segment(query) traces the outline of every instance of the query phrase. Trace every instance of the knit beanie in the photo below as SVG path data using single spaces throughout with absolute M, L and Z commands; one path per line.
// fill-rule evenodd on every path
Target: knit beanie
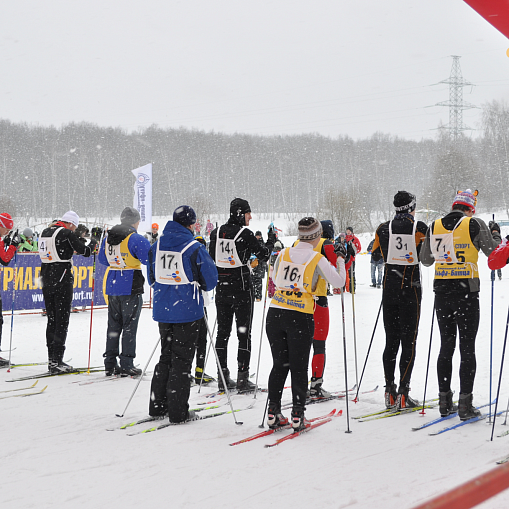
M 235 198 L 230 204 L 230 218 L 233 218 L 237 224 L 241 225 L 245 225 L 245 219 L 244 215 L 252 211 L 248 202 L 249 201 L 239 198 Z
M 140 221 L 141 217 L 139 211 L 133 207 L 125 207 L 121 214 L 120 219 L 122 224 L 127 225 L 133 225 Z
M 79 224 L 79 217 L 76 212 L 72 211 L 68 211 L 62 216 L 61 221 L 64 222 L 70 223 L 77 227 Z
M 467 206 L 471 208 L 475 214 L 475 208 L 477 201 L 477 191 L 472 192 L 469 188 L 465 191 L 458 191 L 452 206 L 459 204 Z
M 334 238 L 334 228 L 333 224 L 331 220 L 322 220 L 321 222 L 320 220 L 322 227 L 322 237 L 326 239 L 333 240 Z
M 0 225 L 4 228 L 6 228 L 10 230 L 13 228 L 13 221 L 11 215 L 7 213 L 1 213 L 0 216 Z
M 314 218 L 310 217 L 305 217 L 299 221 L 298 226 L 298 239 L 304 241 L 311 241 L 317 238 L 320 238 L 322 234 L 322 226 L 320 222 Z
M 397 212 L 405 212 L 409 213 L 415 210 L 416 204 L 416 199 L 415 195 L 405 191 L 398 191 L 394 198 L 393 204 Z
M 190 226 L 195 223 L 197 219 L 196 214 L 192 207 L 187 205 L 183 205 L 176 208 L 173 214 L 173 221 L 178 223 L 185 227 Z

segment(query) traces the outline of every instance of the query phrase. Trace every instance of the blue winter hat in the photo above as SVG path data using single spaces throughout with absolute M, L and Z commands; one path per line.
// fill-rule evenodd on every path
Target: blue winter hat
M 176 208 L 173 214 L 173 221 L 178 223 L 185 227 L 190 226 L 195 223 L 197 219 L 196 214 L 192 207 L 187 205 L 183 205 Z

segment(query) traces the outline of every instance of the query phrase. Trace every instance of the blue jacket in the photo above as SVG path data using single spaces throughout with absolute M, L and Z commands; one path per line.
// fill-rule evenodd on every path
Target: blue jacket
M 140 294 L 144 293 L 144 278 L 141 270 L 108 270 L 106 285 L 106 294 L 110 296 L 131 295 Z M 127 246 L 131 255 L 139 260 L 144 265 L 148 265 L 148 252 L 150 248 L 150 243 L 146 238 L 136 232 L 136 230 L 131 226 L 121 224 L 113 227 L 108 234 L 109 243 L 113 245 L 119 245 L 129 234 L 134 233 L 129 239 Z M 105 249 L 106 237 L 103 241 L 99 250 L 99 262 L 104 265 L 109 266 L 106 256 Z
M 149 265 L 148 274 L 150 285 L 154 287 L 153 302 L 153 319 L 158 322 L 169 323 L 186 323 L 201 319 L 204 315 L 202 292 L 197 292 L 195 286 L 191 284 L 179 285 L 168 285 L 157 283 L 155 279 L 155 265 L 157 246 L 160 245 L 160 250 L 180 252 L 194 239 L 191 231 L 178 223 L 173 221 L 168 221 L 159 239 L 151 248 L 149 252 Z M 203 245 L 197 242 L 186 250 L 182 255 L 183 259 L 184 270 L 189 281 L 197 281 L 201 290 L 210 291 L 216 287 L 218 276 L 217 270 L 214 262 Z

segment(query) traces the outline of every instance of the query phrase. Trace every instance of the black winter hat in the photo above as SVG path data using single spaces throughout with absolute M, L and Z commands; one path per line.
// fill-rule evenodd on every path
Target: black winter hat
M 120 218 L 122 224 L 131 225 L 136 224 L 141 219 L 140 214 L 138 210 L 132 207 L 125 207 L 125 208 L 122 212 Z
M 346 230 L 350 230 L 353 235 L 354 232 L 353 227 L 349 226 L 348 227 L 347 225 Z
M 196 214 L 192 207 L 187 205 L 183 205 L 176 208 L 173 214 L 173 221 L 178 223 L 185 227 L 190 226 L 195 223 L 197 219 Z
M 255 237 L 259 236 L 262 237 L 262 235 L 261 231 L 256 231 L 255 236 Z
M 333 240 L 334 238 L 334 229 L 333 224 L 331 220 L 324 220 L 320 221 L 322 225 L 322 237 L 326 239 Z
M 399 191 L 394 197 L 393 203 L 397 212 L 411 212 L 415 209 L 416 205 L 416 199 L 415 195 L 405 191 Z
M 244 215 L 252 211 L 248 202 L 249 201 L 239 198 L 235 198 L 230 204 L 230 217 L 234 219 L 238 223 L 244 225 Z

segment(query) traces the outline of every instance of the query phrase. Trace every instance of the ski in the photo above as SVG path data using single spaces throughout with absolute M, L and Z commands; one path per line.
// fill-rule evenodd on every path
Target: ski
M 268 436 L 274 433 L 282 430 L 291 428 L 291 424 L 289 422 L 287 425 L 281 426 L 277 428 L 269 429 L 249 437 L 233 443 L 229 444 L 231 446 L 239 445 L 239 444 L 255 440 L 255 439 L 265 437 L 263 436 Z M 309 419 L 309 422 L 313 422 L 333 416 L 335 412 L 335 409 L 328 414 L 315 418 Z M 341 415 L 342 412 L 341 409 L 338 415 Z
M 423 406 L 419 405 L 418 407 L 410 408 L 406 408 L 399 410 L 395 409 L 391 409 L 392 411 L 384 413 L 380 415 L 375 416 L 366 418 L 359 419 L 359 422 L 367 422 L 375 420 L 383 419 L 416 412 L 417 411 L 422 410 Z M 436 405 L 426 404 L 423 408 L 431 409 L 436 407 Z
M 134 435 L 147 433 L 160 430 L 170 426 L 175 426 L 188 423 L 194 421 L 186 421 L 182 423 L 171 423 L 169 422 L 152 428 L 146 429 L 142 431 L 137 432 L 128 434 L 128 436 L 134 436 Z M 195 419 L 196 421 L 203 420 L 216 417 L 223 415 L 232 413 L 231 409 L 230 411 L 216 412 L 218 413 L 211 414 L 204 416 L 200 416 L 199 418 Z M 246 409 L 237 409 L 232 412 L 238 412 Z
M 351 418 L 358 420 L 387 413 L 394 412 L 396 407 L 393 407 L 389 408 L 385 408 L 381 410 L 367 414 L 361 415 L 362 416 L 353 417 Z M 438 401 L 438 398 L 434 398 L 436 399 L 427 400 L 426 403 L 428 405 L 430 404 Z M 422 404 L 420 404 L 420 406 L 415 408 L 421 408 L 422 410 Z
M 137 421 L 127 423 L 119 427 L 106 429 L 108 430 L 106 431 L 112 431 L 121 430 L 141 424 L 145 423 L 159 420 L 163 420 L 166 416 L 150 416 Z
M 322 419 L 308 426 L 300 431 L 296 431 L 279 439 L 275 442 L 271 444 L 265 444 L 264 447 L 267 448 L 273 447 L 278 445 L 285 441 L 290 440 L 307 432 L 313 429 L 332 421 L 332 417 L 327 417 L 329 418 Z
M 0 393 L 5 393 L 19 391 L 24 390 L 28 390 L 33 388 L 37 385 L 38 381 L 37 379 L 31 386 L 27 387 L 20 388 L 8 390 L 2 391 L 0 391 Z
M 507 431 L 506 431 L 502 433 L 499 435 L 496 436 L 498 437 L 503 437 L 509 435 L 509 430 Z
M 24 397 L 31 396 L 43 393 L 47 388 L 49 386 L 45 386 L 44 388 L 36 392 L 27 393 L 15 394 L 14 394 L 7 396 L 0 397 L 0 399 L 5 399 L 15 397 Z
M 428 422 L 418 427 L 414 427 L 413 426 L 412 431 L 417 431 L 441 422 L 447 420 L 448 420 L 456 416 L 457 416 L 457 412 L 455 412 L 445 417 L 440 417 L 431 421 Z M 489 405 L 489 403 L 476 407 L 476 409 L 480 409 Z M 495 399 L 492 403 L 493 406 L 496 402 L 496 400 Z
M 61 373 L 53 373 L 47 372 L 39 374 L 18 378 L 9 380 L 6 382 L 10 382 L 25 381 L 30 380 L 50 377 L 67 375 L 76 374 L 86 374 L 89 370 L 88 368 L 75 368 L 73 371 Z M 95 367 L 91 367 L 90 372 L 97 372 L 104 371 L 104 367 L 99 366 Z
M 464 425 L 469 424 L 483 420 L 490 416 L 489 412 L 481 415 L 461 422 L 449 427 L 444 428 L 436 432 L 430 433 L 428 434 L 431 436 L 435 436 L 451 430 L 455 429 Z M 505 413 L 505 409 L 504 411 L 501 411 L 496 414 L 497 416 L 502 414 Z
M 26 367 L 43 365 L 47 365 L 48 363 L 46 360 L 45 362 L 27 363 L 23 363 L 17 364 L 19 363 L 13 364 L 11 364 L 11 368 L 20 367 Z M 7 365 L 3 366 L 0 366 L 0 370 L 2 368 L 6 368 L 9 366 Z M 71 359 L 63 361 L 66 363 L 68 363 L 72 360 Z
M 328 401 L 332 401 L 341 399 L 345 397 L 345 391 L 340 391 L 332 393 L 330 397 L 317 399 L 312 400 L 310 399 L 306 401 L 306 406 L 310 405 L 324 402 Z M 282 406 L 282 410 L 292 408 L 293 404 L 291 402 Z M 376 392 L 378 388 L 377 385 L 374 389 L 367 391 L 362 392 L 361 394 L 366 394 Z M 349 392 L 355 390 L 355 385 L 353 389 L 349 389 Z
M 504 464 L 508 462 L 509 462 L 509 456 L 506 456 L 506 457 L 502 459 L 497 461 L 496 464 Z

